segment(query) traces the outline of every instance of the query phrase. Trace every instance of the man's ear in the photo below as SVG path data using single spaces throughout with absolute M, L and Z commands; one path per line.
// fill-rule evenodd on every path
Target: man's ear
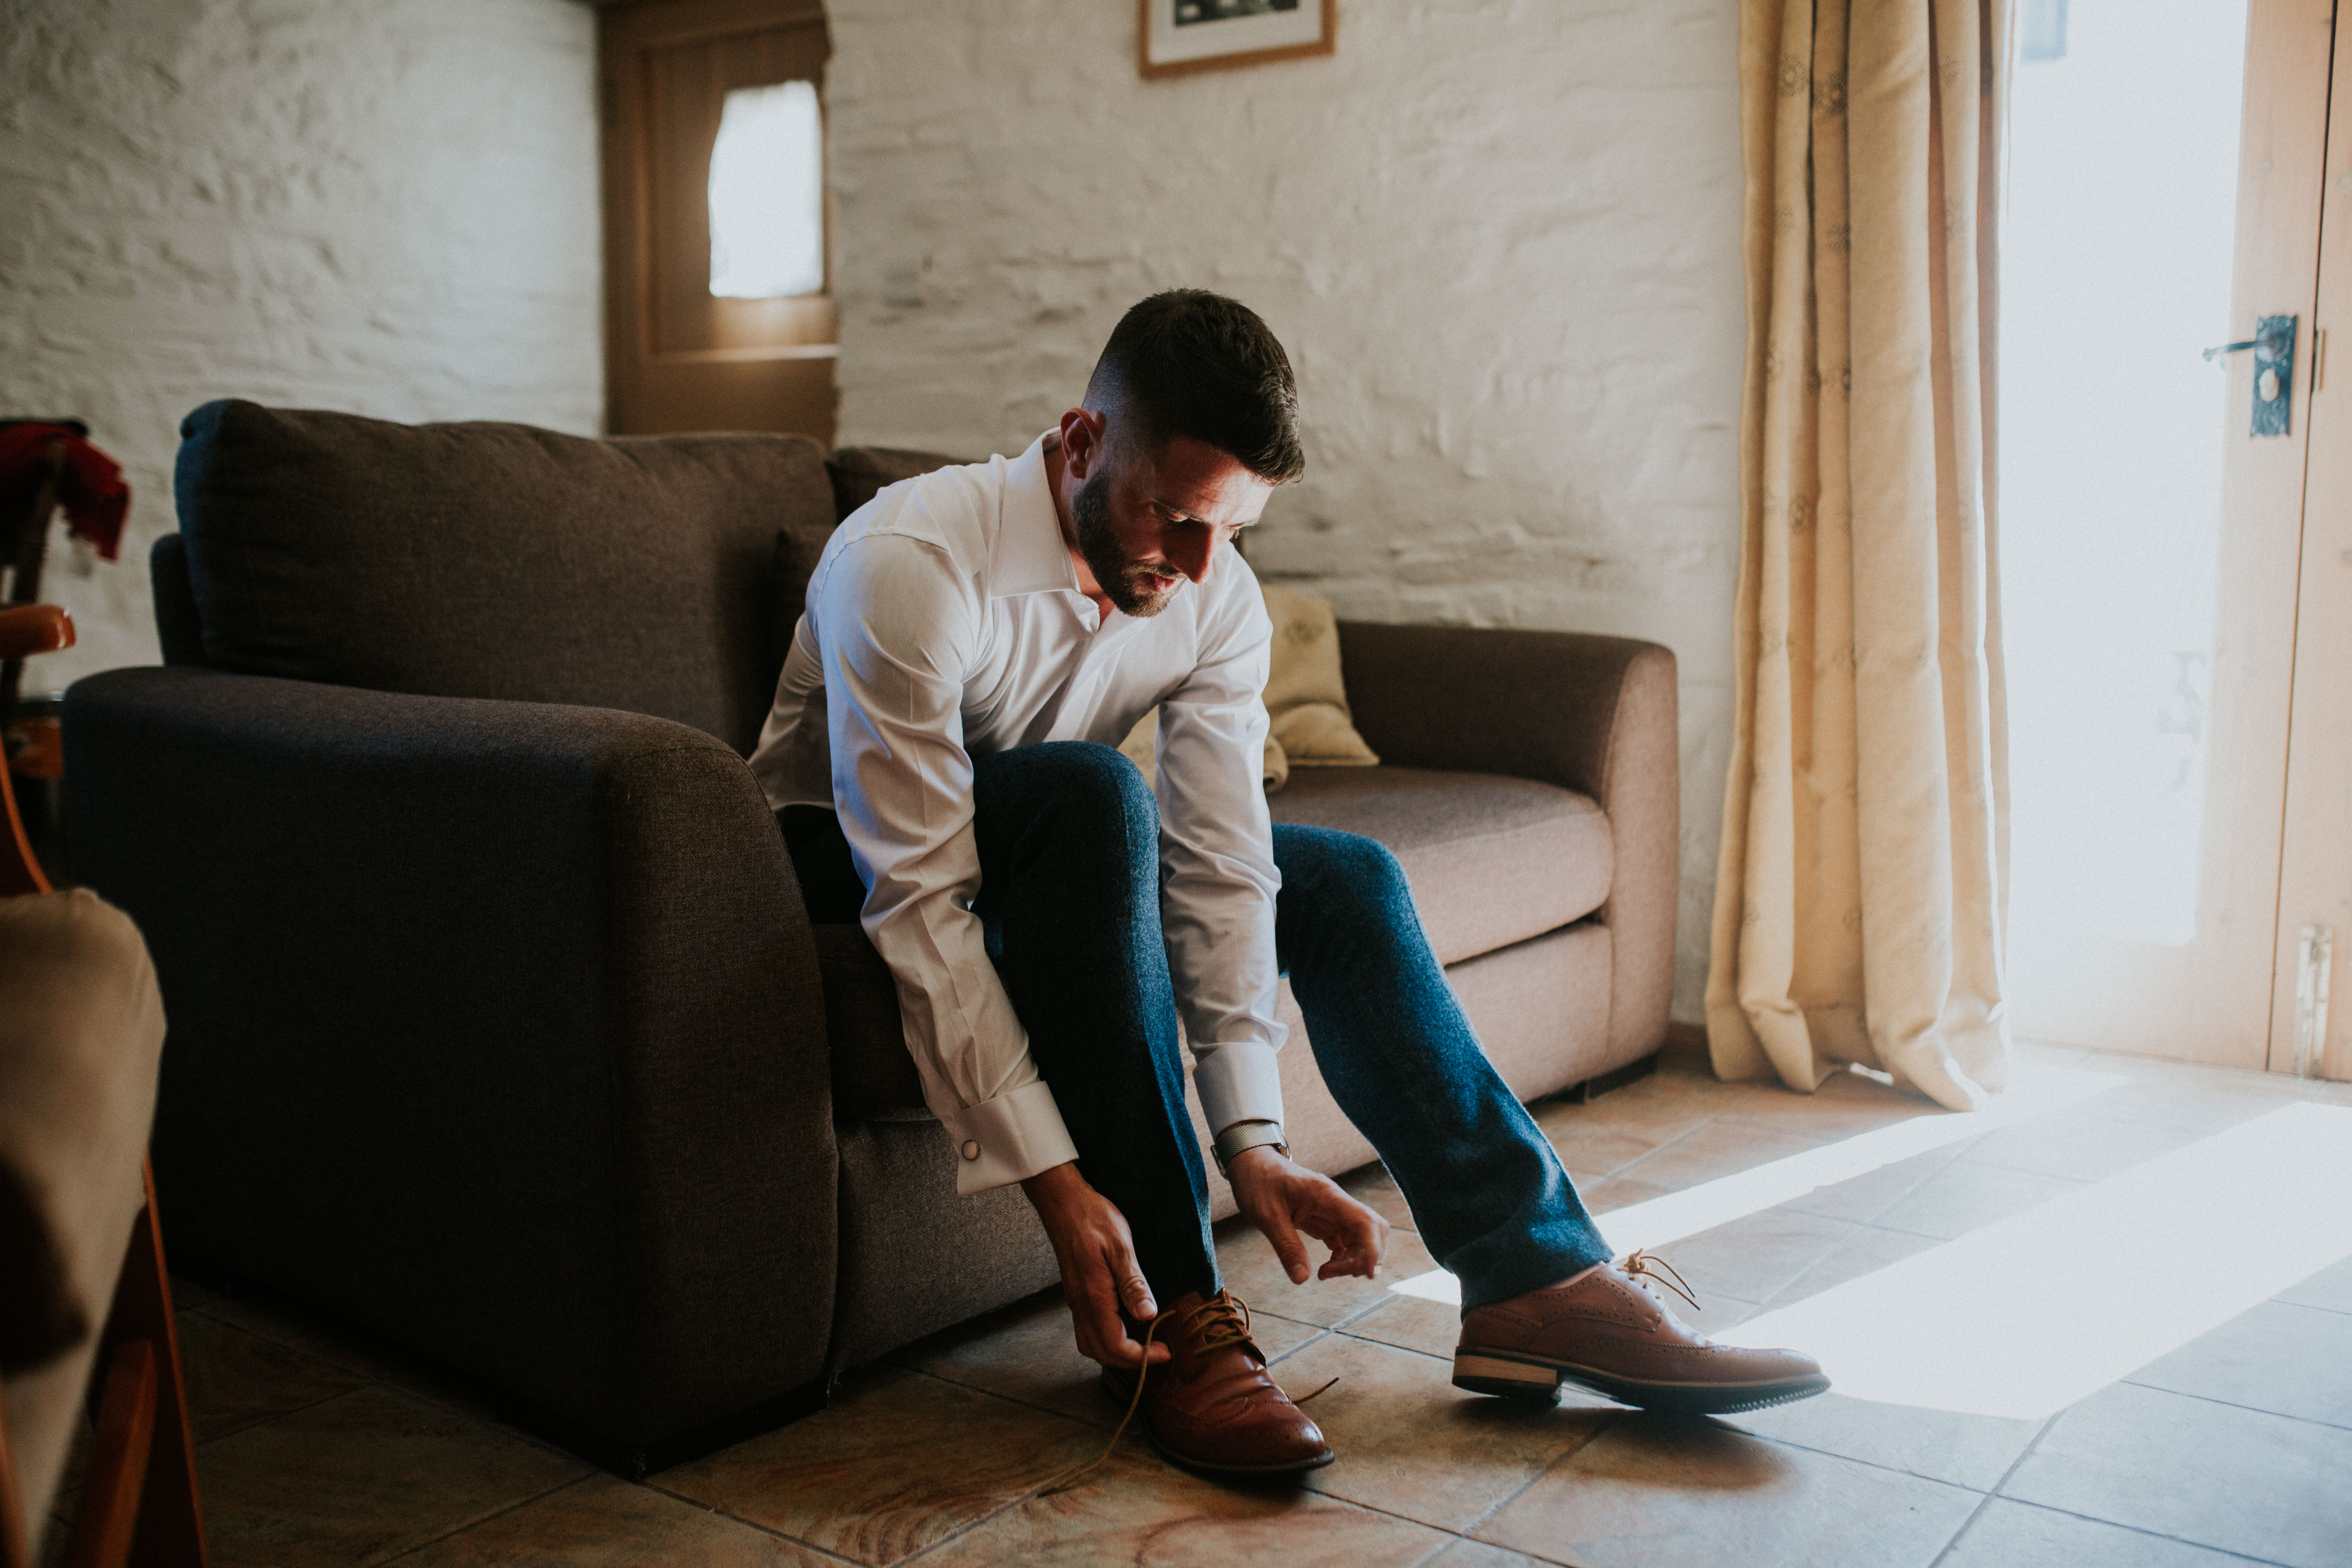
M 1095 466 L 1101 462 L 1105 454 L 1106 419 L 1101 413 L 1081 407 L 1069 410 L 1061 417 L 1060 435 L 1065 472 L 1071 479 L 1083 482 Z

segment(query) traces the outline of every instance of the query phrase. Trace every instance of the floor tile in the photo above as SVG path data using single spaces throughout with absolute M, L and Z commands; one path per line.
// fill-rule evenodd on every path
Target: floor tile
M 1997 1166 L 1954 1161 L 1929 1177 L 1910 1194 L 1881 1214 L 1874 1223 L 1878 1226 L 1949 1240 L 2036 1206 L 2084 1184 Z
M 1098 1366 L 1077 1351 L 1068 1312 L 1058 1296 L 1034 1298 L 919 1342 L 885 1358 L 888 1363 L 1054 1411 L 1107 1429 L 1116 1425 L 1122 1412 L 1100 1392 Z M 1255 1314 L 1253 1336 L 1271 1362 L 1323 1331 L 1315 1326 L 1290 1321 L 1270 1313 Z
M 1936 1238 L 1864 1226 L 1854 1231 L 1814 1264 L 1772 1296 L 1766 1304 L 1776 1309 L 1868 1275 L 1943 1243 Z
M 2011 1047 L 2019 1059 L 2035 1064 L 2065 1068 L 2084 1066 L 2100 1058 L 2101 1054 L 2084 1047 L 2029 1039 L 2014 1039 Z
M 2131 1065 L 2129 1081 L 2097 1096 L 2098 1114 L 2200 1132 L 2219 1131 L 2299 1099 L 2294 1080 L 2281 1078 L 2272 1082 L 2272 1075 L 2141 1060 Z M 2085 1066 L 2102 1071 L 2103 1064 L 2095 1059 Z
M 1426 1272 L 1436 1268 L 1415 1232 L 1394 1228 L 1390 1232 L 1388 1255 L 1376 1279 L 1309 1279 L 1305 1286 L 1292 1286 L 1266 1239 L 1244 1220 L 1228 1220 L 1216 1228 L 1218 1260 L 1228 1289 L 1246 1301 L 1253 1310 L 1320 1326 L 1331 1326 L 1387 1299 L 1391 1283 Z M 1328 1252 L 1319 1242 L 1307 1241 L 1310 1260 L 1318 1268 Z
M 1392 1295 L 1390 1300 L 1348 1322 L 1344 1333 L 1450 1361 L 1459 1342 L 1461 1313 L 1456 1306 L 1411 1296 Z
M 1857 1227 L 1846 1222 L 1777 1209 L 1748 1215 L 1673 1243 L 1658 1251 L 1684 1278 L 1703 1304 L 1712 1296 L 1750 1300 L 1768 1300 L 1856 1233 Z
M 218 1295 L 196 1310 L 230 1326 L 327 1363 L 372 1381 L 392 1381 L 409 1369 L 397 1349 L 363 1331 L 354 1331 L 303 1307 L 257 1293 L 238 1296 Z
M 1652 1078 L 1588 1102 L 1565 1100 L 1539 1102 L 1529 1110 L 1568 1168 L 1608 1174 L 1759 1093 L 1758 1087 Z
M 2101 1096 L 2084 1106 L 2053 1112 L 1997 1130 L 1977 1141 L 1963 1157 L 1966 1161 L 2081 1182 L 2095 1181 L 2178 1149 L 2205 1135 L 2202 1131 L 2104 1114 Z
M 824 1568 L 836 1560 L 656 1490 L 598 1474 L 451 1536 L 401 1560 L 402 1568 L 632 1568 L 658 1563 L 697 1564 L 697 1568 Z
M 2000 1489 L 2003 1496 L 2301 1568 L 2340 1568 L 2352 1531 L 2352 1494 L 2342 1479 L 2352 1473 L 2352 1432 L 2129 1384 L 2110 1387 L 2063 1414 Z
M 273 1295 L 257 1292 L 239 1297 L 220 1296 L 200 1310 L 202 1314 L 368 1380 L 446 1405 L 479 1422 L 510 1432 L 515 1429 L 495 1419 L 488 1391 L 458 1373 L 371 1331 Z
M 2347 1258 L 2312 1276 L 2279 1296 L 2277 1300 L 2352 1314 L 2352 1257 Z
M 1725 1121 L 1710 1121 L 1615 1173 L 1637 1180 L 1677 1189 L 1739 1173 L 1819 1146 L 1819 1141 Z
M 2352 1429 L 2352 1315 L 2273 1300 L 2255 1307 L 2131 1375 L 2129 1383 Z
M 1665 1194 L 1674 1189 L 1663 1185 L 1624 1178 L 1612 1177 L 1591 1183 L 1578 1182 L 1578 1192 L 1589 1213 L 1597 1217 Z
M 2235 1568 L 2246 1559 L 2109 1524 L 1994 1498 L 1972 1522 L 1937 1568 Z
M 1791 1210 L 1859 1223 L 1871 1223 L 1971 1146 L 1974 1140 L 1927 1151 L 1823 1187 L 1780 1205 Z
M 1948 1115 L 1931 1100 L 1911 1089 L 1883 1085 L 1855 1073 L 1833 1073 L 1810 1096 L 1776 1086 L 1754 1095 L 1723 1114 L 1722 1121 L 1811 1138 L 1843 1138 L 1926 1115 Z
M 173 1306 L 177 1311 L 203 1306 L 207 1302 L 217 1299 L 217 1294 L 209 1289 L 175 1273 L 169 1276 L 169 1287 Z
M 1450 1386 L 1450 1364 L 1382 1344 L 1335 1334 L 1308 1346 L 1285 1364 L 1286 1383 L 1296 1393 L 1338 1380 L 1306 1406 L 1339 1456 L 1335 1464 L 1307 1478 L 1317 1491 L 1455 1531 L 1471 1526 L 1560 1457 L 1588 1441 L 1622 1413 L 1607 1407 L 1541 1408 L 1466 1393 Z
M 882 1368 L 845 1382 L 829 1409 L 710 1457 L 659 1473 L 657 1483 L 665 1490 L 869 1565 L 893 1563 L 963 1529 L 1095 1458 L 1105 1447 L 1100 1429 L 922 1374 Z
M 1543 1560 L 1481 1542 L 1462 1538 L 1433 1559 L 1427 1568 L 1548 1568 Z
M 1758 1439 L 1704 1420 L 1627 1415 L 1549 1472 L 1475 1532 L 1477 1538 L 1584 1568 L 1718 1568 L 1724 1564 L 1804 1564 L 1813 1568 L 1926 1568 L 1963 1524 L 1980 1499 L 1959 1488 Z
M 1761 1436 L 1981 1491 L 1993 1489 L 2047 1423 L 1969 1415 L 1893 1405 L 1845 1397 L 1832 1392 L 1769 1409 L 1722 1417 L 1727 1424 Z
M 1376 1162 L 1342 1175 L 1339 1180 L 1343 1188 L 1359 1200 L 1381 1214 L 1393 1226 L 1410 1229 L 1418 1227 L 1400 1189 L 1384 1166 Z
M 1668 1122 L 1629 1126 L 1580 1122 L 1565 1114 L 1539 1124 L 1564 1166 L 1606 1176 L 1706 1122 L 1705 1117 L 1693 1116 Z
M 1224 1568 L 1236 1563 L 1280 1563 L 1285 1568 L 1402 1568 L 1423 1562 L 1446 1543 L 1446 1535 L 1418 1523 L 1356 1507 L 1291 1486 L 1222 1486 L 1177 1471 L 1131 1437 L 1111 1462 L 1068 1491 L 1029 1499 L 923 1557 L 921 1568 L 998 1568 L 1012 1563 L 1025 1568 L 1093 1568 L 1105 1563 L 1149 1564 L 1152 1568 Z
M 396 1391 L 371 1385 L 254 1426 L 199 1447 L 198 1468 L 212 1560 L 220 1568 L 254 1564 L 275 1568 L 378 1563 L 578 1479 L 588 1468 L 568 1456 L 490 1430 L 449 1410 Z
M 194 1436 L 201 1444 L 362 1386 L 364 1378 L 313 1356 L 227 1325 L 202 1312 L 184 1310 L 176 1318 Z

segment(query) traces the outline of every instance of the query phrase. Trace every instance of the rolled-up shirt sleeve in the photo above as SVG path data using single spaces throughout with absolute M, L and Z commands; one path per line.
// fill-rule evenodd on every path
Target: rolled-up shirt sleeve
M 1254 581 L 1228 601 L 1235 606 L 1189 676 L 1160 703 L 1155 787 L 1160 805 L 1163 933 L 1174 987 L 1195 1062 L 1194 1080 L 1213 1134 L 1241 1121 L 1283 1119 L 1276 1055 L 1287 1030 L 1275 1016 L 1279 978 L 1275 933 L 1276 899 L 1279 885 L 1261 774 L 1268 720 L 1263 699 L 1270 658 L 1271 626 Z M 1236 557 L 1228 556 L 1219 569 L 1247 572 Z
M 941 547 L 901 535 L 879 534 L 854 542 L 829 561 L 810 598 L 823 658 L 835 805 L 867 893 L 861 923 L 895 977 L 906 1038 L 929 1106 L 958 1146 L 958 1191 L 966 1194 L 1019 1181 L 1077 1154 L 984 945 L 982 923 L 971 908 L 982 883 L 973 825 L 972 767 L 964 742 L 961 708 L 963 676 L 981 635 L 985 601 Z

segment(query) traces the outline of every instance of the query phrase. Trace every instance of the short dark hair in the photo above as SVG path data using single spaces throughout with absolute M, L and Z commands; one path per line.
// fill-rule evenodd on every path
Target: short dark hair
M 1300 479 L 1306 468 L 1298 436 L 1296 386 L 1290 364 L 1279 342 L 1258 315 L 1235 300 L 1205 290 L 1187 289 L 1157 293 L 1131 307 L 1113 331 L 1088 382 L 1086 404 L 1099 413 L 1114 406 L 1133 422 L 1128 433 L 1154 449 L 1172 437 L 1189 437 L 1228 454 L 1262 479 L 1278 485 Z

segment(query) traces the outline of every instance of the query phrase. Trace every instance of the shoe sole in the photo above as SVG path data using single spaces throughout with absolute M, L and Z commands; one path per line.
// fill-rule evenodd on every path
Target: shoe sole
M 1164 1445 L 1146 1426 L 1145 1436 L 1152 1449 L 1168 1462 L 1186 1470 L 1208 1476 L 1274 1477 L 1302 1474 L 1329 1466 L 1336 1458 L 1336 1453 L 1328 1449 L 1319 1456 L 1302 1460 L 1251 1465 L 1205 1461 L 1180 1453 Z
M 1328 1447 L 1318 1456 L 1299 1459 L 1255 1464 L 1241 1464 L 1205 1460 L 1179 1452 L 1163 1444 L 1150 1426 L 1148 1418 L 1139 1424 L 1147 1442 L 1162 1459 L 1181 1468 L 1209 1476 L 1273 1477 L 1301 1474 L 1333 1464 L 1337 1454 Z M 1108 1367 L 1099 1374 L 1099 1386 L 1113 1401 L 1124 1406 L 1132 1395 L 1132 1384 L 1122 1387 L 1120 1379 Z
M 1790 1403 L 1827 1392 L 1831 1380 L 1820 1374 L 1767 1384 L 1698 1384 L 1647 1382 L 1616 1377 L 1574 1363 L 1497 1352 L 1458 1350 L 1451 1382 L 1466 1391 L 1549 1406 L 1558 1403 L 1561 1384 L 1572 1383 L 1619 1403 L 1649 1410 L 1678 1414 L 1735 1414 Z

